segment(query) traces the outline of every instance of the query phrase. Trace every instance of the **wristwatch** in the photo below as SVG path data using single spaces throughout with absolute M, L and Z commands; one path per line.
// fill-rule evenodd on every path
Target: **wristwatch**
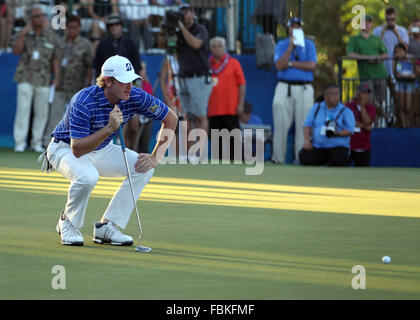
M 289 60 L 288 65 L 289 68 L 292 67 L 292 61 L 290 61 Z

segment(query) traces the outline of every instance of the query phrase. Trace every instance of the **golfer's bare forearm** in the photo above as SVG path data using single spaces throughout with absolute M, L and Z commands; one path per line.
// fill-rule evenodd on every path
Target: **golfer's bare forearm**
M 78 158 L 88 153 L 93 151 L 112 134 L 115 130 L 109 126 L 107 126 L 90 135 L 83 138 L 75 139 L 71 138 L 71 148 L 73 153 L 76 158 Z

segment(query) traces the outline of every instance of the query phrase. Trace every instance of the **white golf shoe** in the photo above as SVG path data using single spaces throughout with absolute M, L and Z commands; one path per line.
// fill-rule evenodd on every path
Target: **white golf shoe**
M 131 246 L 133 243 L 133 238 L 127 235 L 123 234 L 113 222 L 109 221 L 106 223 L 94 222 L 93 241 L 96 243 L 103 244 L 108 243 L 112 245 L 127 246 Z
M 67 216 L 65 220 L 62 219 L 62 215 L 61 214 L 57 225 L 56 228 L 57 233 L 61 235 L 61 244 L 65 245 L 78 246 L 83 246 L 83 242 L 84 240 L 78 228 L 74 227 L 68 219 Z

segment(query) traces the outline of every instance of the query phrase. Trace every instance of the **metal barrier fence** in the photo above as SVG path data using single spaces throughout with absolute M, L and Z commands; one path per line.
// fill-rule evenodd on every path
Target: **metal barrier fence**
M 420 127 L 420 91 L 419 87 L 420 65 L 416 67 L 416 63 L 420 58 L 412 58 L 413 70 L 414 77 L 409 77 L 408 73 L 402 77 L 396 77 L 393 75 L 385 79 L 362 79 L 358 77 L 344 77 L 343 62 L 347 60 L 358 60 L 353 58 L 343 57 L 338 60 L 338 84 L 340 89 L 341 101 L 344 103 L 352 100 L 355 98 L 357 86 L 362 82 L 368 83 L 372 90 L 371 99 L 377 110 L 377 119 L 375 122 L 375 127 L 382 128 L 387 128 L 394 127 L 401 128 Z M 382 60 L 397 60 L 392 58 Z

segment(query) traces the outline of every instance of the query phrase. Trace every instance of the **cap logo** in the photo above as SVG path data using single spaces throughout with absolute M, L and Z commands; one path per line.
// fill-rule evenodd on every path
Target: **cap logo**
M 132 66 L 131 63 L 127 63 L 126 66 L 126 71 L 131 71 L 132 70 Z

